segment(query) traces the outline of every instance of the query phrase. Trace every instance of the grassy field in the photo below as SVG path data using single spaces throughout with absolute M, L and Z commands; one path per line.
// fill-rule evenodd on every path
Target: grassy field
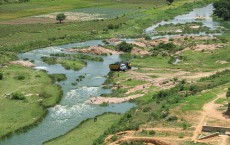
M 42 60 L 48 64 L 61 64 L 64 68 L 68 70 L 70 69 L 75 70 L 79 70 L 83 68 L 83 67 L 87 65 L 87 63 L 80 60 L 72 59 L 64 58 L 48 57 L 42 57 Z
M 42 120 L 43 116 L 46 114 L 47 108 L 54 105 L 59 101 L 62 94 L 58 86 L 54 85 L 51 80 L 45 72 L 32 70 L 31 68 L 26 68 L 19 66 L 13 65 L 9 65 L 11 66 L 5 67 L 0 69 L 0 71 L 3 75 L 3 80 L 0 80 L 0 111 L 1 115 L 0 118 L 0 139 L 4 136 L 8 136 L 16 131 L 25 131 L 37 123 Z M 24 98 L 20 100 L 21 99 L 10 99 L 10 96 L 14 93 L 21 93 Z
M 68 0 L 44 1 L 32 0 L 28 3 L 12 4 L 0 5 L 0 22 L 11 20 L 28 16 L 38 15 L 58 11 L 79 11 L 91 13 L 98 12 L 102 9 L 108 11 L 109 15 L 113 17 L 120 16 L 114 19 L 110 19 L 79 22 L 68 22 L 61 24 L 52 23 L 44 24 L 29 24 L 15 25 L 0 24 L 0 65 L 16 58 L 16 54 L 20 52 L 25 52 L 34 49 L 42 47 L 92 39 L 101 39 L 113 37 L 133 37 L 142 36 L 143 29 L 157 22 L 170 19 L 177 15 L 187 12 L 196 7 L 200 7 L 212 1 L 210 0 L 200 0 L 190 4 L 193 0 L 186 1 L 178 0 L 171 6 L 167 5 L 165 1 L 156 0 L 152 1 L 148 0 L 141 1 L 135 0 L 126 0 L 119 2 L 112 0 L 107 1 L 103 0 L 92 1 Z M 179 85 L 169 90 L 159 91 L 159 88 L 150 87 L 145 95 L 141 98 L 136 100 L 138 107 L 132 110 L 121 116 L 113 114 L 109 114 L 98 117 L 98 121 L 88 120 L 65 135 L 51 141 L 46 144 L 73 144 L 78 143 L 84 145 L 92 144 L 96 138 L 96 143 L 101 142 L 105 135 L 123 130 L 128 130 L 137 129 L 146 125 L 153 127 L 160 122 L 170 125 L 188 128 L 188 121 L 180 118 L 180 121 L 171 123 L 171 119 L 176 117 L 171 114 L 170 110 L 181 104 L 182 111 L 200 110 L 204 104 L 216 95 L 212 94 L 221 91 L 215 88 L 224 84 L 230 79 L 229 74 L 224 74 L 217 77 L 205 79 L 200 81 L 182 84 L 180 81 Z M 64 80 L 65 76 L 61 75 L 51 76 L 52 80 L 43 72 L 12 65 L 7 67 L 0 68 L 0 72 L 3 73 L 4 79 L 0 81 L 0 118 L 0 138 L 3 136 L 9 136 L 12 132 L 25 130 L 40 121 L 45 114 L 46 108 L 55 104 L 60 98 L 61 92 L 57 86 L 53 85 L 53 81 Z M 226 45 L 223 48 L 214 50 L 210 53 L 189 50 L 180 54 L 184 60 L 176 65 L 169 64 L 171 57 L 170 55 L 165 56 L 161 55 L 141 57 L 129 56 L 133 65 L 139 68 L 144 68 L 161 69 L 175 69 L 194 72 L 211 71 L 221 68 L 229 67 L 229 63 L 219 64 L 219 60 L 229 62 L 228 52 L 230 48 L 228 42 L 230 33 L 226 33 L 218 38 L 218 42 Z M 107 84 L 113 86 L 116 81 L 125 87 L 115 91 L 114 93 L 107 96 L 124 97 L 127 90 L 138 85 L 146 84 L 145 81 L 130 79 L 132 77 L 127 73 L 119 73 L 119 79 L 115 73 L 112 79 L 108 80 Z M 86 65 L 80 61 L 76 62 L 66 59 L 58 59 L 58 63 L 62 64 L 67 69 L 72 69 L 77 70 Z M 19 93 L 23 95 L 22 99 L 13 99 L 5 96 L 12 95 L 12 93 Z M 185 43 L 188 45 L 203 43 L 203 41 L 190 39 Z M 108 29 L 108 24 L 118 25 L 119 29 Z M 179 91 L 191 91 L 193 94 L 180 95 Z M 207 89 L 212 89 L 213 92 L 200 92 Z M 140 69 L 136 71 L 144 73 L 149 71 Z M 230 23 L 223 23 L 228 29 Z M 204 43 L 218 43 L 211 40 Z M 219 99 L 217 103 L 221 103 L 224 101 Z M 116 14 L 111 11 L 119 10 Z M 124 13 L 129 14 L 119 16 Z M 158 77 L 153 75 L 153 78 Z M 115 122 L 117 124 L 112 126 Z
M 49 0 L 30 0 L 30 2 L 24 3 L 8 4 L 0 5 L 0 21 L 5 20 L 13 19 L 27 16 L 31 16 L 49 13 L 54 12 L 72 10 L 80 9 L 80 11 L 85 12 L 92 12 L 95 7 L 106 8 L 112 8 L 117 11 L 121 10 L 120 9 L 124 10 L 128 8 L 132 8 L 130 9 L 145 7 L 143 8 L 149 7 L 156 4 L 159 5 L 167 3 L 165 1 L 157 0 L 145 0 L 141 1 L 137 0 L 124 0 L 119 2 L 114 0 L 88 0 L 84 1 L 80 0 L 55 0 L 57 1 Z
M 169 19 L 175 16 L 189 11 L 196 7 L 198 7 L 206 4 L 211 1 L 207 0 L 201 2 L 193 3 L 187 3 L 191 1 L 186 1 L 179 0 L 173 4 L 173 9 L 164 2 L 156 0 L 154 1 L 146 0 L 141 2 L 149 9 L 139 9 L 137 14 L 136 12 L 121 16 L 117 18 L 100 21 L 96 21 L 74 22 L 59 24 L 54 23 L 44 24 L 36 23 L 38 24 L 28 24 L 14 25 L 0 24 L 0 29 L 1 33 L 0 38 L 0 50 L 10 53 L 19 52 L 23 52 L 42 47 L 62 44 L 93 39 L 101 39 L 113 37 L 136 37 L 141 35 L 144 29 L 153 24 L 162 20 L 162 18 Z M 12 11 L 14 17 L 17 9 L 20 11 L 16 14 L 24 13 L 24 9 L 19 7 L 30 7 L 33 11 L 31 15 L 37 15 L 34 10 L 35 8 L 31 6 L 34 3 L 38 3 L 41 7 L 40 3 L 45 3 L 49 1 L 39 1 L 39 2 L 35 0 L 28 3 L 16 4 L 12 4 L 0 5 L 1 9 L 4 13 L 10 14 L 10 11 Z M 125 5 L 122 7 L 139 7 L 140 1 L 130 1 L 128 0 L 121 4 Z M 119 29 L 108 29 L 108 24 L 119 25 Z M 52 4 L 48 4 L 45 8 L 51 11 L 57 11 L 57 9 L 52 10 L 52 9 L 47 8 Z M 4 55 L 6 61 L 11 59 L 6 55 Z M 156 7 L 150 8 L 149 2 Z M 83 6 L 87 7 L 87 4 L 79 4 L 79 6 Z M 84 1 L 84 3 L 88 3 L 91 1 Z M 71 1 L 77 3 L 80 1 Z M 38 8 L 39 13 L 42 11 Z M 8 9 L 8 13 L 6 10 L 3 9 Z M 58 2 L 64 2 L 63 0 Z M 94 5 L 95 3 L 89 3 Z M 72 3 L 71 6 L 75 6 Z M 53 1 L 52 3 L 57 1 Z M 70 9 L 69 7 L 66 8 Z
M 109 128 L 120 119 L 121 116 L 116 114 L 105 114 L 98 117 L 96 122 L 93 121 L 93 119 L 89 119 L 85 121 L 80 125 L 66 134 L 56 139 L 54 139 L 44 144 L 47 145 L 63 145 L 61 144 L 70 145 L 76 144 L 85 145 L 89 145 L 93 144 L 93 141 L 98 138 L 101 134 Z

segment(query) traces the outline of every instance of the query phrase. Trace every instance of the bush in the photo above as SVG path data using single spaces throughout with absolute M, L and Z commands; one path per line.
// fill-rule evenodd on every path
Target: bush
M 111 139 L 113 142 L 117 140 L 118 138 L 118 136 L 117 135 L 113 135 Z
M 122 42 L 118 45 L 118 50 L 121 51 L 130 53 L 132 50 L 133 46 L 132 45 L 127 43 L 124 41 Z
M 25 100 L 25 96 L 21 93 L 17 92 L 16 93 L 12 93 L 11 95 L 11 99 L 14 100 Z
M 143 112 L 147 112 L 151 110 L 151 107 L 145 107 L 143 110 Z
M 114 25 L 112 24 L 108 24 L 107 28 L 110 29 L 114 29 Z
M 0 80 L 4 79 L 3 78 L 3 74 L 1 73 L 0 73 Z
M 15 79 L 20 80 L 24 80 L 25 78 L 25 76 L 23 75 L 19 75 L 15 77 Z
M 179 119 L 175 116 L 168 116 L 166 120 L 167 121 L 175 121 Z
M 215 10 L 214 11 L 214 15 L 215 15 L 219 17 L 224 19 L 225 20 L 230 20 L 230 1 L 228 0 L 220 0 L 216 2 L 214 2 L 214 6 Z

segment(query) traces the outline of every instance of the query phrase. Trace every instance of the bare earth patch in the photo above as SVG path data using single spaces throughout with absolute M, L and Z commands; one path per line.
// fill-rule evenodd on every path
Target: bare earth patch
M 142 55 L 140 56 L 149 55 L 151 54 L 146 50 L 143 50 L 139 48 L 135 47 L 134 47 L 131 52 L 132 55 Z
M 101 104 L 106 103 L 110 104 L 114 103 L 115 104 L 129 101 L 133 99 L 139 98 L 140 97 L 144 95 L 145 94 L 138 94 L 134 95 L 122 98 L 108 97 L 94 97 L 87 101 L 86 101 L 87 103 L 96 104 Z
M 103 16 L 105 15 L 94 13 L 96 14 L 91 14 L 76 12 L 64 12 L 64 13 L 66 16 L 66 20 L 79 21 L 86 21 L 98 19 L 103 19 Z M 33 16 L 36 18 L 47 18 L 56 19 L 56 15 L 60 12 L 55 12 L 57 13 L 53 13 L 44 15 Z
M 77 52 L 90 54 L 99 55 L 107 55 L 118 54 L 122 54 L 122 52 L 120 52 L 104 48 L 105 47 L 97 46 L 90 46 L 89 48 L 79 49 L 70 49 L 65 51 L 70 52 Z
M 34 64 L 29 61 L 26 61 L 19 60 L 15 61 L 12 61 L 8 63 L 13 64 L 21 65 L 27 67 L 35 67 L 35 64 Z
M 57 12 L 55 13 L 50 13 L 50 14 L 34 16 L 21 18 L 15 19 L 13 20 L 1 21 L 0 24 L 13 24 L 11 25 L 18 24 L 29 24 L 46 23 L 56 23 L 56 15 L 59 13 Z M 95 13 L 96 14 L 91 14 L 75 12 L 64 12 L 65 16 L 66 14 L 66 18 L 65 22 L 83 21 L 85 21 L 105 19 L 103 14 L 99 14 Z

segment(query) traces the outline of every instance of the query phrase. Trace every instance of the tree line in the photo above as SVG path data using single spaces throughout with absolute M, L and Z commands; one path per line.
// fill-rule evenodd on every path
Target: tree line
M 230 20 L 230 0 L 221 0 L 214 2 L 214 6 L 215 10 L 214 11 L 214 15 L 216 15 L 218 17 L 223 18 L 221 19 L 228 21 L 226 20 Z
M 18 3 L 29 2 L 31 0 L 0 0 L 0 4 L 11 3 Z

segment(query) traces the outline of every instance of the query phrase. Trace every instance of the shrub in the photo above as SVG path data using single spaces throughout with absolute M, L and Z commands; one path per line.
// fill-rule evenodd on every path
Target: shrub
M 3 78 L 3 74 L 1 73 L 0 73 L 0 80 L 4 79 Z
M 24 80 L 25 78 L 25 76 L 23 75 L 19 75 L 15 77 L 15 79 L 20 80 Z
M 149 133 L 149 135 L 155 135 L 156 133 L 154 130 L 150 130 Z
M 108 24 L 107 28 L 110 29 L 114 29 L 114 25 L 112 24 Z
M 175 116 L 168 116 L 166 120 L 167 121 L 176 121 L 178 118 Z
M 133 47 L 131 44 L 129 44 L 124 41 L 122 42 L 118 45 L 118 50 L 120 51 L 127 52 L 131 52 Z
M 147 112 L 151 110 L 151 107 L 145 107 L 143 110 L 143 112 Z
M 14 100 L 25 100 L 25 96 L 21 93 L 17 92 L 11 94 L 11 99 Z
M 117 140 L 118 138 L 118 136 L 117 135 L 113 135 L 111 139 L 113 142 Z

